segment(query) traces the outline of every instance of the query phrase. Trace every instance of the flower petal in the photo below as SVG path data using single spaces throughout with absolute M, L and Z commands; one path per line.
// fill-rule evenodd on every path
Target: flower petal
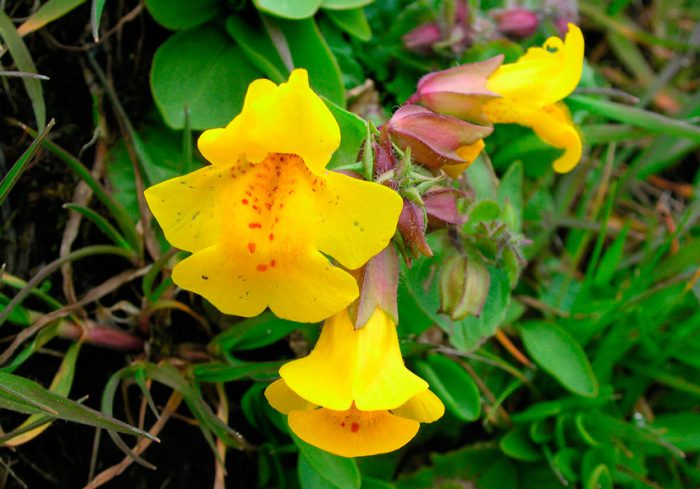
M 430 390 L 426 390 L 409 399 L 406 403 L 395 409 L 391 410 L 393 414 L 405 418 L 411 419 L 423 423 L 431 423 L 439 419 L 443 416 L 445 409 L 444 405 L 440 399 Z
M 484 109 L 494 123 L 513 123 L 532 128 L 538 136 L 547 144 L 566 151 L 554 163 L 554 170 L 561 173 L 568 172 L 577 165 L 581 158 L 582 152 L 582 145 L 581 138 L 568 115 L 565 106 L 560 104 L 541 107 L 505 99 L 499 99 L 489 102 Z
M 202 154 L 214 164 L 228 165 L 242 158 L 252 162 L 259 162 L 269 153 L 290 153 L 300 156 L 313 173 L 321 175 L 332 154 L 340 144 L 340 131 L 337 123 L 323 101 L 309 88 L 307 71 L 297 68 L 291 74 L 288 82 L 276 86 L 268 80 L 259 80 L 251 84 L 242 112 L 225 128 L 205 131 L 197 143 Z
M 560 101 L 571 93 L 578 84 L 582 73 L 584 49 L 584 40 L 581 30 L 573 24 L 569 24 L 569 30 L 564 41 L 556 37 L 550 37 L 541 48 L 537 47 L 531 48 L 518 61 L 500 66 L 488 79 L 488 88 L 504 97 L 542 107 Z
M 442 167 L 446 174 L 452 178 L 456 179 L 475 161 L 485 146 L 483 140 L 479 140 L 472 144 L 460 147 L 457 151 L 457 155 L 465 161 L 465 163 L 454 165 L 446 165 Z
M 151 211 L 163 230 L 168 241 L 177 248 L 193 252 L 215 244 L 221 237 L 221 228 L 218 224 L 218 212 L 230 189 L 230 185 L 220 185 L 225 169 L 209 166 L 183 176 L 170 179 L 146 189 L 144 195 Z
M 351 412 L 340 412 L 322 408 L 317 410 L 307 411 L 290 411 L 288 420 L 290 428 L 304 441 L 336 455 L 347 457 L 366 456 L 391 452 L 401 447 L 410 441 L 416 434 L 419 428 L 419 422 L 393 415 L 386 411 L 355 414 Z
M 308 402 L 299 396 L 287 386 L 283 379 L 279 379 L 268 386 L 265 390 L 265 396 L 272 407 L 283 414 L 287 414 L 292 411 L 297 410 L 307 410 L 314 409 L 316 406 Z
M 394 234 L 397 222 L 402 206 L 402 199 L 396 192 L 385 186 L 360 180 L 335 172 L 326 172 L 326 185 L 323 190 L 316 193 L 316 208 L 319 215 L 317 229 L 317 245 L 320 251 L 331 256 L 344 266 L 350 269 L 359 268 L 375 255 L 385 248 Z
M 314 250 L 309 250 L 304 254 L 262 264 L 241 248 L 225 248 L 219 244 L 197 252 L 174 267 L 172 278 L 177 285 L 202 295 L 224 313 L 248 317 L 257 315 L 268 306 L 278 317 L 301 322 L 316 322 L 344 308 L 358 296 L 359 292 L 354 278 L 342 270 L 331 265 L 326 257 Z
M 428 389 L 428 383 L 411 372 L 405 367 L 400 350 L 396 327 L 386 313 L 378 308 L 364 327 L 357 332 L 358 339 L 355 372 L 353 388 L 353 397 L 358 410 L 369 411 L 397 408 L 419 393 Z M 348 316 L 347 325 L 352 326 Z
M 353 402 L 360 410 L 381 410 L 397 408 L 419 393 L 428 389 L 428 383 L 405 368 L 401 355 L 395 325 L 381 309 L 377 309 L 362 329 L 356 331 L 346 310 L 326 320 L 317 345 L 307 357 L 287 363 L 280 370 L 280 375 L 291 389 L 308 401 L 321 406 L 340 411 L 349 409 Z

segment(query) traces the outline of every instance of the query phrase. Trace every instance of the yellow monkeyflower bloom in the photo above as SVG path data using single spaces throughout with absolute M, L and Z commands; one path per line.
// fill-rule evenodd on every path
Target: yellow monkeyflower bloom
M 265 394 L 272 407 L 287 415 L 290 428 L 303 440 L 334 454 L 349 457 L 373 455 L 393 451 L 408 443 L 416 434 L 421 422 L 433 422 L 444 414 L 444 405 L 428 388 L 428 383 L 405 368 L 401 355 L 395 325 L 384 311 L 377 308 L 364 327 L 356 331 L 346 310 L 326 320 L 317 344 L 307 357 L 287 363 L 280 370 L 281 378 L 266 389 Z
M 502 65 L 488 77 L 487 88 L 502 97 L 489 100 L 484 106 L 483 113 L 491 123 L 514 123 L 531 128 L 547 144 L 564 150 L 564 154 L 553 163 L 556 172 L 567 172 L 577 165 L 581 158 L 582 150 L 582 142 L 565 105 L 560 101 L 573 92 L 580 80 L 583 66 L 584 40 L 581 30 L 573 24 L 568 24 L 569 29 L 564 41 L 557 37 L 549 37 L 543 47 L 531 48 L 514 63 Z
M 340 311 L 358 296 L 357 283 L 351 275 L 329 261 L 329 256 L 347 269 L 357 269 L 385 247 L 393 235 L 402 205 L 401 197 L 389 188 L 327 170 L 325 166 L 340 143 L 339 127 L 328 108 L 310 88 L 306 71 L 299 69 L 292 72 L 288 81 L 278 86 L 266 79 L 256 80 L 249 86 L 242 111 L 226 127 L 204 131 L 198 142 L 199 151 L 213 164 L 189 174 L 168 180 L 147 189 L 144 196 L 172 246 L 194 253 L 174 267 L 172 278 L 180 287 L 201 294 L 224 313 L 250 317 L 258 314 L 268 307 L 279 317 L 302 322 L 320 321 Z

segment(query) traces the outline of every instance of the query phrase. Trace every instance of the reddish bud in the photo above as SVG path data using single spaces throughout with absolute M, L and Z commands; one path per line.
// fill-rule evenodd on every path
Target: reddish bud
M 399 275 L 399 267 L 398 256 L 393 244 L 390 245 L 370 260 L 363 269 L 361 284 L 361 290 L 357 305 L 355 325 L 357 329 L 363 327 L 378 307 L 385 311 L 394 322 L 398 324 L 398 316 L 397 295 Z
M 83 342 L 122 351 L 139 351 L 143 349 L 143 340 L 127 332 L 120 329 L 96 323 L 92 321 L 88 321 L 84 329 L 74 323 L 68 321 L 60 322 L 59 332 L 64 338 L 76 339 L 80 338 Z
M 449 225 L 459 224 L 465 219 L 458 213 L 457 204 L 457 199 L 466 195 L 461 190 L 450 188 L 439 187 L 432 189 L 422 196 L 425 206 L 429 230 L 439 229 Z
M 498 30 L 504 35 L 518 39 L 526 38 L 535 33 L 539 26 L 539 19 L 537 14 L 529 9 L 521 8 L 512 8 L 490 12 L 496 21 Z
M 425 238 L 426 226 L 424 209 L 419 205 L 404 199 L 403 204 L 403 208 L 399 218 L 397 227 L 409 252 L 416 257 L 420 254 L 430 257 L 433 254 Z
M 432 47 L 432 45 L 440 41 L 442 37 L 442 33 L 438 24 L 434 22 L 419 25 L 401 38 L 405 48 L 409 50 L 424 53 L 429 52 Z
M 487 88 L 488 77 L 502 64 L 503 54 L 480 62 L 466 64 L 445 70 L 431 73 L 420 79 L 416 93 L 409 99 L 409 103 L 420 103 L 435 112 L 456 117 L 462 119 L 488 124 L 488 120 L 482 111 L 482 107 L 487 101 L 500 96 Z
M 403 149 L 410 147 L 412 156 L 415 161 L 428 168 L 438 169 L 446 165 L 459 165 L 470 162 L 460 153 L 460 149 L 473 144 L 489 135 L 493 131 L 492 127 L 475 125 L 450 116 L 435 113 L 423 107 L 412 105 L 407 105 L 400 108 L 386 125 L 387 129 L 395 143 Z

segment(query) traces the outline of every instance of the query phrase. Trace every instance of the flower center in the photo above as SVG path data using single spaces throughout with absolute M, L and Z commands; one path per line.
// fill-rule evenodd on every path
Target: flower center
M 235 181 L 230 212 L 225 220 L 225 226 L 229 228 L 225 234 L 230 238 L 229 246 L 240 249 L 250 257 L 254 270 L 258 272 L 265 272 L 280 265 L 281 259 L 295 254 L 304 243 L 308 242 L 305 238 L 311 230 L 314 194 L 325 186 L 325 181 L 309 171 L 302 158 L 294 154 L 270 153 L 263 161 L 253 164 L 245 162 L 232 167 L 229 174 Z
M 329 410 L 334 416 L 339 427 L 352 433 L 358 433 L 362 429 L 375 423 L 384 411 L 362 411 L 356 408 L 354 402 L 353 403 L 350 409 L 345 411 L 337 411 Z

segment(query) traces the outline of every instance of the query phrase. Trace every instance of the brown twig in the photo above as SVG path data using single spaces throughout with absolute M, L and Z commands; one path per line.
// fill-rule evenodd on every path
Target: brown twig
M 505 333 L 501 329 L 497 329 L 495 333 L 495 337 L 499 344 L 504 348 L 519 362 L 523 365 L 528 368 L 533 368 L 533 363 L 528 359 L 526 355 L 519 350 L 510 340 Z

